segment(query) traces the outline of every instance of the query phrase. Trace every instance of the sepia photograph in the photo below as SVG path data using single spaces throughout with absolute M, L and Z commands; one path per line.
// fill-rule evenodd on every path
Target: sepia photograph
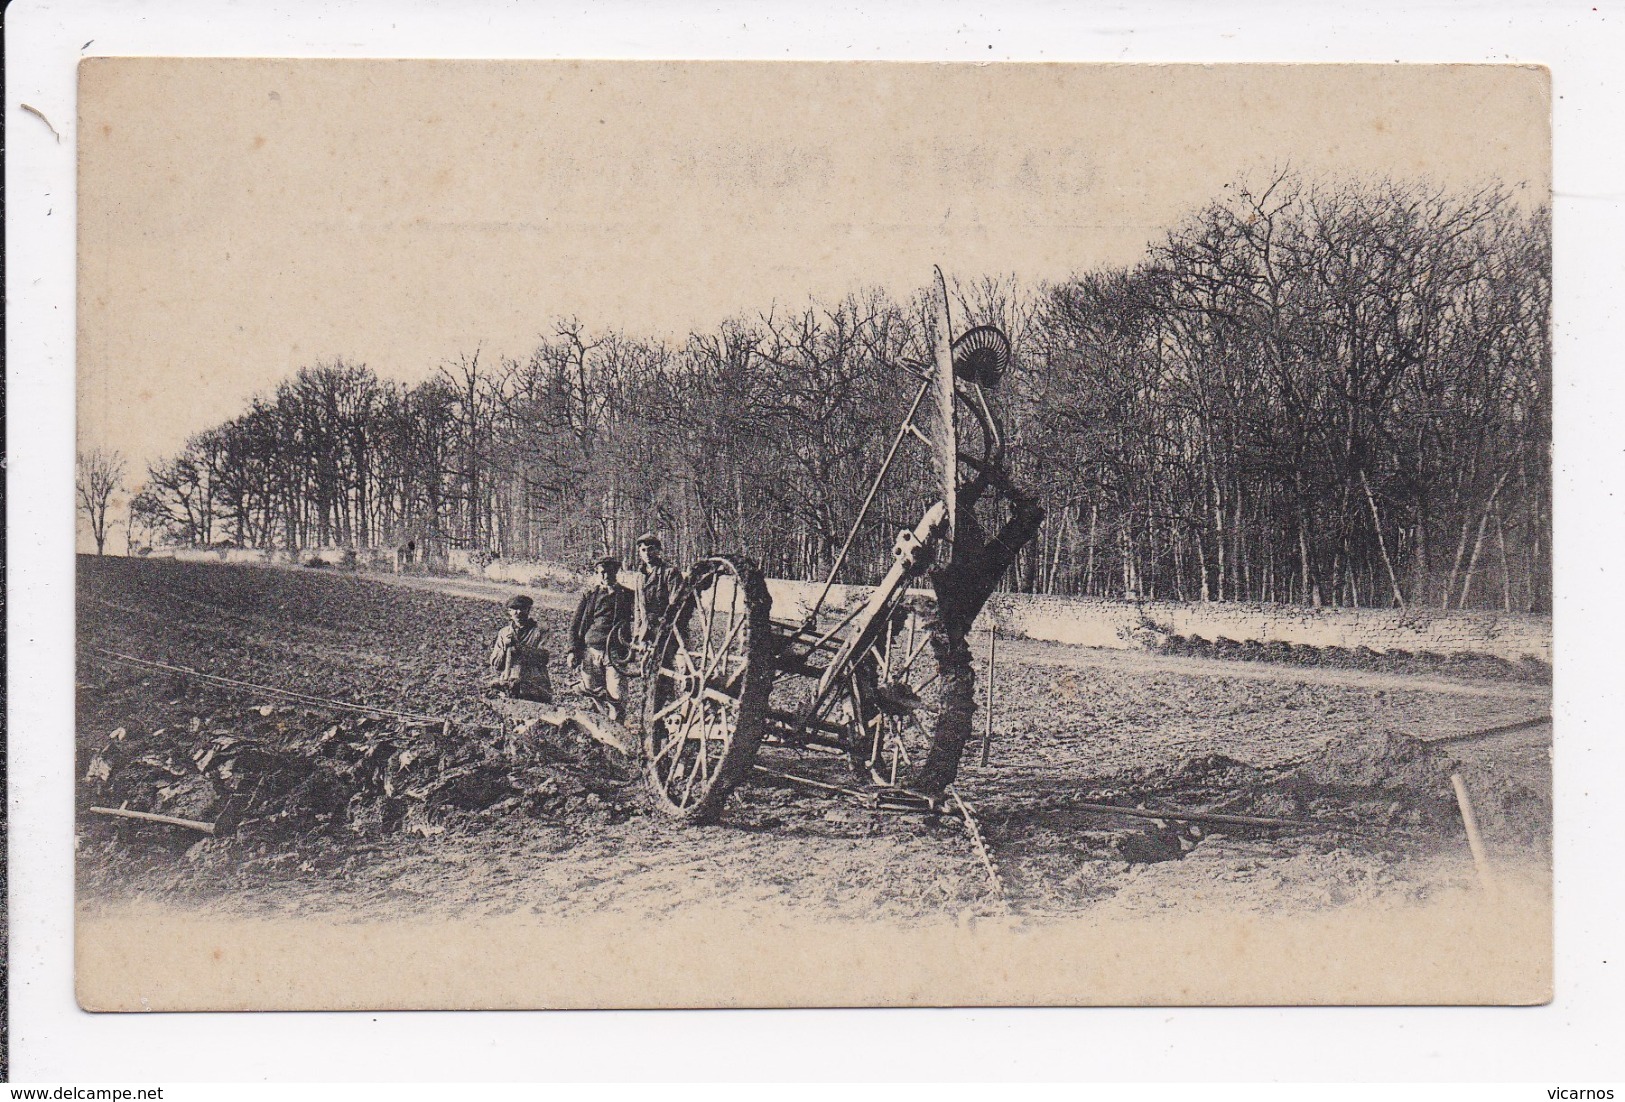
M 1546 1003 L 1553 995 L 1553 435 L 1550 73 L 1537 66 L 95 58 L 79 64 L 74 810 L 75 986 L 86 1011 L 184 1010 Z

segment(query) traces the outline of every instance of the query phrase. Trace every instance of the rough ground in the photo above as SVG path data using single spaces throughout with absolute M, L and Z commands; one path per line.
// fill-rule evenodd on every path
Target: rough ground
M 341 573 L 86 557 L 79 564 L 79 879 L 85 908 L 155 899 L 233 915 L 319 915 L 349 922 L 401 914 L 659 915 L 698 895 L 744 907 L 805 908 L 816 915 L 922 921 L 1009 909 L 1027 917 L 1135 913 L 1196 905 L 1272 914 L 1369 903 L 1420 901 L 1470 884 L 1473 869 L 1447 776 L 1460 771 L 1474 795 L 1499 874 L 1539 888 L 1549 879 L 1550 725 L 1429 746 L 1421 742 L 1549 715 L 1550 686 L 1534 683 L 1085 650 L 1028 642 L 1001 645 L 991 769 L 972 746 L 959 787 L 978 815 L 1005 888 L 1002 900 L 959 823 L 870 812 L 766 779 L 737 793 L 721 825 L 682 828 L 648 809 L 634 776 L 590 742 L 562 747 L 513 738 L 479 694 L 483 659 L 510 588 L 450 581 L 369 579 Z M 1191 827 L 1079 810 L 1079 802 L 1194 807 L 1339 824 L 1339 831 Z M 105 652 L 411 715 L 377 717 L 119 661 Z M 244 820 L 230 836 L 211 838 L 184 827 L 128 823 L 88 812 L 93 803 L 211 821 L 229 810 Z M 538 618 L 559 637 L 568 600 L 539 594 Z

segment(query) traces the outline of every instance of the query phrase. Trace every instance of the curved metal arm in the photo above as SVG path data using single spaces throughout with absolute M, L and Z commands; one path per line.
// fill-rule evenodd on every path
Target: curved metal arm
M 1002 434 L 997 418 L 987 400 L 985 392 L 981 385 L 973 382 L 966 384 L 974 401 L 967 400 L 967 404 L 976 418 L 984 434 L 984 463 L 1002 467 L 1004 444 Z

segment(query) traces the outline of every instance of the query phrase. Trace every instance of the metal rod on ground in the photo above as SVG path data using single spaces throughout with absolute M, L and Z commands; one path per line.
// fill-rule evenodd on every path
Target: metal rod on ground
M 216 824 L 153 813 L 93 806 L 88 811 L 98 814 L 184 827 L 196 830 L 212 835 L 216 833 Z
M 768 776 L 797 783 L 827 791 L 863 799 L 867 795 L 855 789 L 825 782 L 754 764 L 753 771 Z
M 1355 828 L 1340 824 L 1313 821 L 1194 811 L 1179 809 L 1147 809 L 1085 802 L 1065 805 L 1070 809 L 1105 814 L 1114 814 L 1142 818 L 1230 825 L 1276 827 L 1294 827 L 1314 829 L 1355 831 Z
M 820 781 L 815 779 L 754 764 L 753 771 L 763 775 L 806 786 L 851 799 L 869 810 L 885 813 L 908 814 L 924 813 L 935 814 L 940 812 L 942 808 L 922 800 L 903 803 L 888 802 L 883 792 L 865 791 Z
M 1464 824 L 1476 869 L 1482 885 L 1487 892 L 1495 886 L 1477 821 L 1466 787 L 1460 775 L 1452 772 L 1450 779 Z
M 990 629 L 987 665 L 987 682 L 986 721 L 984 737 L 981 750 L 981 765 L 985 767 L 989 766 L 991 741 L 993 734 L 994 677 L 996 650 L 997 630 L 996 625 Z
M 1519 731 L 1551 723 L 1552 718 L 1549 714 L 1537 717 L 1467 732 L 1445 735 L 1421 740 L 1431 745 L 1459 742 L 1471 740 Z

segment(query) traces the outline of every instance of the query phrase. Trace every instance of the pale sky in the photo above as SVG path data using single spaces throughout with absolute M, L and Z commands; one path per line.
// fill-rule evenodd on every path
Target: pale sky
M 961 280 L 1008 272 L 1033 282 L 1139 257 L 1146 245 L 1230 182 L 1288 164 L 1311 175 L 1425 177 L 1454 188 L 1499 181 L 1549 193 L 1548 82 L 1542 69 L 1462 66 L 1134 66 L 1013 64 L 328 61 L 97 59 L 80 67 L 80 444 L 115 447 L 130 457 L 132 481 L 191 434 L 226 419 L 301 366 L 338 356 L 413 383 L 461 353 L 524 357 L 562 315 L 643 336 L 675 336 L 734 316 L 878 285 L 903 298 L 926 283 L 934 263 Z

